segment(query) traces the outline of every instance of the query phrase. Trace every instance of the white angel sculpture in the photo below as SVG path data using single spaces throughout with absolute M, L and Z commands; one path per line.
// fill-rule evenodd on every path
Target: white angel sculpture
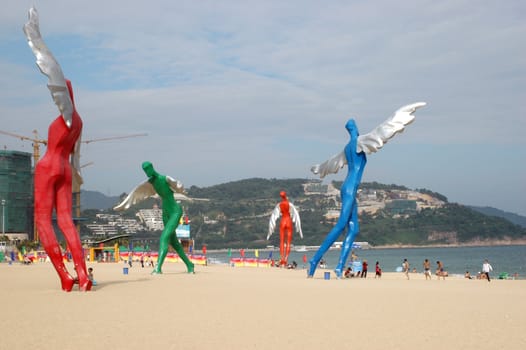
M 127 209 L 132 205 L 136 204 L 145 199 L 152 196 L 159 195 L 162 200 L 162 207 L 164 228 L 160 238 L 160 242 L 159 253 L 156 265 L 152 273 L 157 274 L 162 274 L 162 266 L 167 254 L 169 245 L 171 245 L 186 265 L 189 274 L 194 272 L 194 265 L 186 255 L 182 246 L 176 236 L 175 231 L 180 222 L 183 212 L 181 207 L 177 202 L 173 193 L 183 194 L 184 190 L 182 183 L 169 176 L 162 175 L 155 171 L 151 162 L 145 161 L 142 165 L 143 170 L 148 177 L 148 179 L 134 188 L 122 202 L 113 208 L 118 211 Z
M 280 227 L 280 266 L 286 266 L 288 261 L 288 257 L 290 253 L 291 242 L 292 238 L 292 222 L 296 230 L 302 239 L 303 237 L 300 216 L 295 206 L 287 200 L 286 191 L 281 191 L 280 194 L 282 201 L 276 205 L 271 215 L 269 222 L 269 228 L 267 238 L 268 241 L 275 229 L 277 219 L 281 216 Z
M 355 238 L 359 231 L 358 212 L 356 197 L 357 192 L 367 160 L 366 155 L 377 151 L 396 134 L 402 132 L 406 126 L 413 122 L 415 118 L 414 114 L 417 109 L 425 106 L 426 102 L 419 102 L 402 107 L 396 111 L 394 115 L 367 134 L 360 136 L 355 122 L 352 118 L 347 122 L 346 127 L 350 135 L 350 140 L 342 152 L 332 157 L 323 163 L 314 166 L 310 169 L 322 178 L 331 173 L 335 173 L 346 164 L 348 165 L 348 173 L 340 191 L 342 205 L 339 219 L 327 236 L 316 253 L 310 261 L 308 277 L 312 277 L 322 257 L 340 235 L 347 227 L 347 232 L 342 247 L 339 261 L 335 269 L 336 276 L 340 278 Z

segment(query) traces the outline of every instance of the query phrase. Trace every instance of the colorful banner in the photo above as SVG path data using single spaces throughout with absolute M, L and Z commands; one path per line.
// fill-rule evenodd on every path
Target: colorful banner
M 149 258 L 155 262 L 157 261 L 158 256 L 158 252 L 143 253 L 145 252 L 122 252 L 122 250 L 119 254 L 120 259 L 127 262 L 131 254 L 132 261 L 137 262 L 141 260 L 141 255 L 145 261 Z M 198 254 L 187 254 L 188 258 L 196 265 L 207 265 L 206 256 Z M 175 263 L 184 262 L 180 258 L 177 253 L 173 252 L 169 252 L 165 258 L 165 262 L 171 262 Z
M 233 267 L 270 267 L 272 263 L 272 259 L 267 259 L 247 258 L 231 258 L 230 261 L 230 265 Z
M 120 261 L 128 261 L 131 254 L 132 261 L 139 262 L 142 256 L 145 262 L 147 261 L 148 257 L 156 263 L 158 256 L 158 252 L 151 252 L 147 253 L 143 252 L 124 252 L 120 251 L 119 254 Z M 45 251 L 33 251 L 24 255 L 18 252 L 18 260 L 21 262 L 27 261 L 36 262 L 48 262 L 50 261 Z M 207 260 L 205 255 L 197 254 L 187 254 L 188 258 L 196 265 L 207 265 Z M 169 262 L 184 263 L 175 252 L 169 252 L 166 257 L 165 261 Z M 70 262 L 69 255 L 67 252 L 63 254 L 63 262 Z M 85 252 L 86 257 L 90 257 L 89 250 Z M 115 262 L 111 258 L 108 262 Z

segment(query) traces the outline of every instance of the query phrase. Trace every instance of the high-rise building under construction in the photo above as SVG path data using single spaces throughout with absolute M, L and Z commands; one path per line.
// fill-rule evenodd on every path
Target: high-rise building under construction
M 31 162 L 32 154 L 24 152 L 7 150 L 0 150 L 0 198 L 1 204 L 0 229 L 5 233 L 26 233 L 30 239 L 33 239 L 33 178 Z

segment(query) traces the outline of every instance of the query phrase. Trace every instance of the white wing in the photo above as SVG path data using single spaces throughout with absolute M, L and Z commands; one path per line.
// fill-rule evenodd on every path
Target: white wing
M 133 189 L 123 201 L 112 209 L 120 211 L 130 208 L 129 207 L 138 203 L 149 197 L 156 195 L 156 192 L 152 184 L 147 180 L 142 183 Z
M 343 151 L 338 154 L 333 156 L 326 161 L 320 164 L 315 165 L 311 167 L 311 171 L 315 174 L 319 174 L 320 178 L 324 178 L 328 174 L 333 173 L 337 173 L 341 168 L 347 164 L 347 160 L 344 151 Z
M 293 222 L 294 222 L 296 231 L 298 232 L 301 238 L 303 238 L 303 236 L 301 226 L 301 222 L 298 210 L 296 208 L 293 204 L 289 202 L 289 205 L 291 217 Z
M 72 118 L 73 108 L 73 104 L 70 97 L 65 78 L 60 66 L 49 49 L 47 47 L 42 38 L 39 27 L 39 21 L 38 14 L 35 8 L 31 7 L 29 10 L 29 21 L 24 25 L 23 30 L 26 36 L 28 43 L 36 58 L 36 63 L 41 72 L 48 77 L 48 87 L 51 93 L 52 97 L 67 125 L 70 127 Z
M 425 106 L 425 101 L 404 106 L 397 110 L 393 116 L 378 126 L 372 131 L 367 134 L 358 136 L 357 143 L 357 152 L 364 152 L 368 154 L 378 151 L 391 138 L 398 133 L 402 132 L 406 126 L 413 122 L 415 118 L 414 113 L 416 109 Z M 344 151 L 342 151 L 321 164 L 317 164 L 310 169 L 315 174 L 319 174 L 320 178 L 324 178 L 327 174 L 336 173 L 348 163 Z
M 271 215 L 269 222 L 269 227 L 267 236 L 267 240 L 268 240 L 274 231 L 275 229 L 277 219 L 281 216 L 281 212 L 279 204 L 279 202 L 274 209 Z
M 402 132 L 406 126 L 413 122 L 415 118 L 414 114 L 417 108 L 425 106 L 426 102 L 419 102 L 404 106 L 397 110 L 393 116 L 378 126 L 373 130 L 367 134 L 358 136 L 357 145 L 357 152 L 364 152 L 368 154 L 376 152 L 390 139 L 395 135 Z

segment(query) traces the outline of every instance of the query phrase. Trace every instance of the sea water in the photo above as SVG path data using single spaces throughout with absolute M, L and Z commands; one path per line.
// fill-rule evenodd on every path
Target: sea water
M 423 272 L 423 259 L 428 259 L 431 263 L 431 272 L 435 271 L 437 266 L 436 261 L 441 261 L 444 265 L 444 270 L 451 275 L 463 275 L 467 270 L 474 276 L 481 271 L 484 259 L 488 259 L 493 268 L 491 275 L 494 279 L 502 273 L 507 273 L 511 276 L 516 273 L 520 279 L 526 279 L 526 245 L 518 246 L 495 246 L 473 247 L 448 247 L 426 248 L 407 248 L 357 249 L 353 251 L 359 260 L 367 260 L 369 267 L 369 274 L 374 274 L 375 264 L 378 260 L 383 272 L 395 272 L 402 264 L 403 259 L 408 259 L 412 271 L 414 267 L 419 272 Z M 327 251 L 323 258 L 328 269 L 334 269 L 338 262 L 341 250 L 337 249 Z M 303 258 L 304 254 L 308 261 L 317 251 L 297 252 L 291 251 L 288 262 L 296 261 L 298 268 L 304 267 Z M 228 264 L 230 258 L 228 252 L 209 252 L 207 256 L 209 261 Z M 270 255 L 274 259 L 279 260 L 279 250 L 274 249 L 273 251 L 261 250 L 258 253 L 260 259 L 267 259 Z M 245 250 L 245 258 L 254 258 L 256 253 L 252 250 Z M 240 257 L 239 251 L 232 250 L 230 256 L 236 258 Z

